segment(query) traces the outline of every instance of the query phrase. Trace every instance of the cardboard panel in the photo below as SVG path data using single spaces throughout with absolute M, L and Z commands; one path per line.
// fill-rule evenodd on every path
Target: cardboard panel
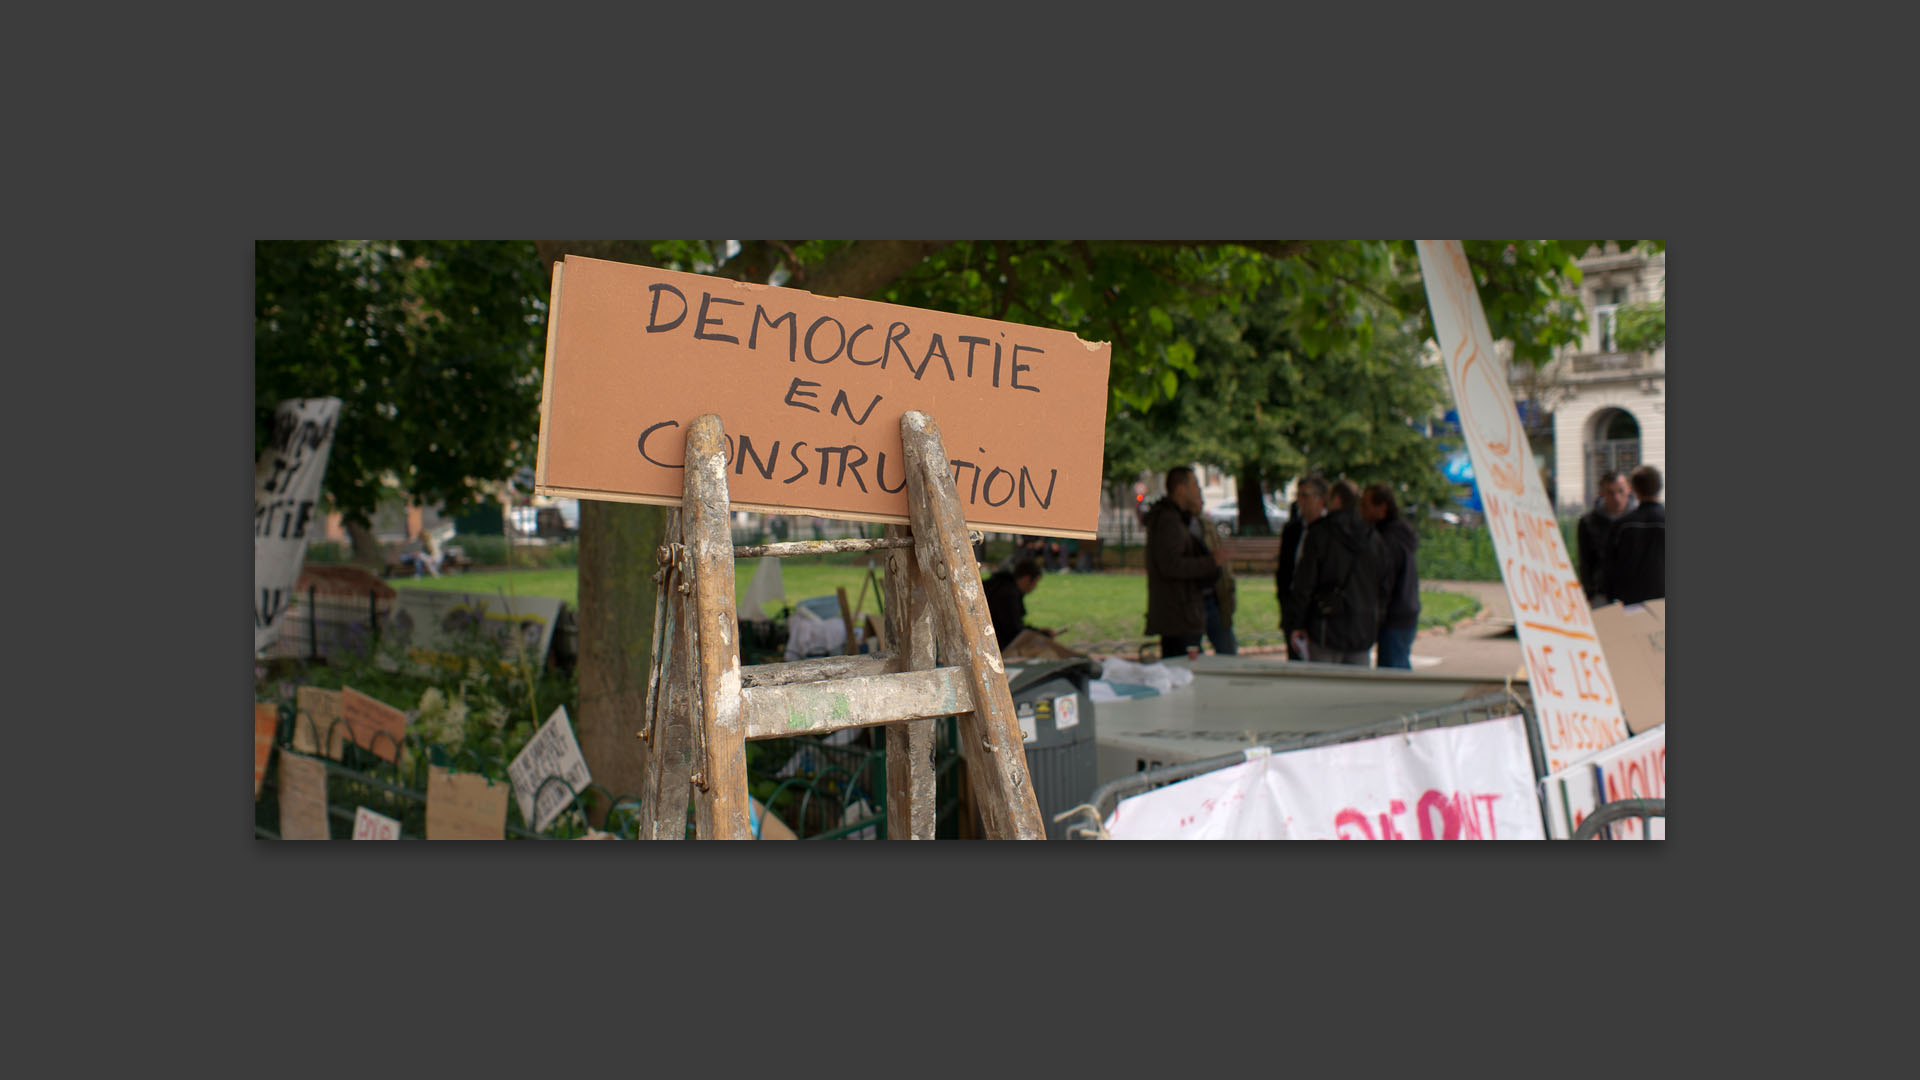
M 350 688 L 343 688 L 342 695 L 343 713 L 354 743 L 390 762 L 396 761 L 407 721 L 405 712 Z
M 478 774 L 457 774 L 433 765 L 429 769 L 426 811 L 426 839 L 431 840 L 504 840 L 510 788 L 505 783 L 493 782 Z
M 326 796 L 326 766 L 319 761 L 295 754 L 281 753 L 278 781 L 278 794 L 281 838 L 287 840 L 330 840 Z
M 278 725 L 279 712 L 277 706 L 271 703 L 255 702 L 255 797 L 259 798 Z
M 556 265 L 538 448 L 536 490 L 545 494 L 676 505 L 683 499 L 683 446 L 693 418 L 718 413 L 730 443 L 729 490 L 736 508 L 901 523 L 908 521 L 899 422 L 909 409 L 929 413 L 941 429 L 967 521 L 974 528 L 1065 536 L 1092 536 L 1097 526 L 1110 348 L 1063 331 L 568 255 Z
M 296 691 L 296 709 L 292 745 L 297 751 L 338 760 L 347 739 L 346 725 L 335 723 L 344 717 L 341 691 L 301 685 Z M 324 753 L 318 744 L 324 739 L 329 743 Z
M 1593 610 L 1593 620 L 1613 676 L 1613 687 L 1619 699 L 1628 728 L 1636 735 L 1665 725 L 1665 605 L 1664 598 L 1637 605 L 1610 604 Z

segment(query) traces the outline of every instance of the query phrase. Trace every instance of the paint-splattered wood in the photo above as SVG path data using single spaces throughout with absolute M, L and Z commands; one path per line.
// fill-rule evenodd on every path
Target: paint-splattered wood
M 693 688 L 693 655 L 695 646 L 691 634 L 691 605 L 679 589 L 682 579 L 671 569 L 661 585 L 666 597 L 662 652 L 658 665 L 663 669 L 649 736 L 643 786 L 640 837 L 646 839 L 684 840 L 691 794 L 690 778 L 693 771 L 693 724 L 697 721 Z M 683 541 L 679 512 L 674 511 L 665 534 L 669 544 Z
M 975 708 L 959 717 L 960 741 L 989 839 L 1045 839 L 1045 827 L 1025 765 L 1025 753 L 1005 675 L 948 458 L 935 421 L 923 412 L 907 411 L 901 421 L 910 510 L 919 564 L 929 576 L 942 650 L 948 663 L 967 670 Z
M 741 694 L 745 739 L 752 740 L 826 734 L 841 729 L 949 716 L 972 710 L 970 682 L 964 669 L 943 668 L 782 686 L 746 688 Z
M 885 653 L 870 653 L 856 656 L 832 656 L 748 666 L 742 669 L 742 683 L 744 688 L 774 686 L 880 674 L 893 670 L 891 654 Z
M 735 596 L 734 559 L 725 468 L 728 454 L 720 417 L 709 412 L 693 420 L 685 450 L 685 502 L 682 508 L 693 572 L 695 628 L 699 643 L 697 662 L 703 753 L 695 785 L 696 822 L 701 838 L 752 840 L 749 813 Z
M 892 723 L 886 729 L 888 839 L 934 839 L 937 813 L 934 767 L 935 719 Z M 887 639 L 894 650 L 891 666 L 894 671 L 933 669 L 936 659 L 932 613 L 924 576 L 920 573 L 913 550 L 898 548 L 888 551 L 883 608 Z M 888 526 L 886 538 L 911 543 L 911 531 L 902 526 Z
M 778 558 L 869 551 L 911 546 L 911 538 L 896 539 L 890 537 L 875 539 L 857 538 L 780 542 L 761 545 L 741 545 L 734 548 L 734 558 L 774 557 Z

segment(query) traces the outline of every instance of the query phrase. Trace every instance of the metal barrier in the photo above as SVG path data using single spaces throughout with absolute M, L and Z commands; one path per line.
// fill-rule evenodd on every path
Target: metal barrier
M 1629 818 L 1636 818 L 1641 821 L 1643 837 L 1651 837 L 1650 820 L 1654 817 L 1665 817 L 1664 798 L 1631 798 L 1617 800 L 1602 805 L 1584 819 L 1571 838 L 1575 840 L 1594 840 L 1605 830 L 1607 839 L 1613 839 L 1610 824 Z
M 1095 790 L 1088 803 L 1056 815 L 1054 821 L 1064 821 L 1078 813 L 1083 820 L 1068 831 L 1072 839 L 1104 838 L 1104 823 L 1123 799 L 1179 781 L 1240 764 L 1261 753 L 1290 751 L 1331 745 L 1409 731 L 1470 723 L 1519 713 L 1526 719 L 1524 724 L 1538 771 L 1541 753 L 1529 702 L 1508 690 L 1339 731 L 1283 737 L 1228 754 L 1139 772 L 1110 781 Z

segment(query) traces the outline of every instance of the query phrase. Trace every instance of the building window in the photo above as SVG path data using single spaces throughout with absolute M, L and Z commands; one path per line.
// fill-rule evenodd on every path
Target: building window
M 1616 350 L 1615 338 L 1617 314 L 1620 307 L 1625 303 L 1628 290 L 1622 287 L 1596 289 L 1594 307 L 1595 321 L 1598 337 L 1596 352 L 1609 353 Z

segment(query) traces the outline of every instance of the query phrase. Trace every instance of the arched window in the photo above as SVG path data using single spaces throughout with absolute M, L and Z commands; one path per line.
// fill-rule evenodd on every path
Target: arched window
M 1630 412 L 1617 408 L 1607 408 L 1598 412 L 1590 422 L 1587 449 L 1586 504 L 1591 505 L 1599 496 L 1600 477 L 1611 471 L 1627 474 L 1640 463 L 1640 430 L 1638 422 Z

